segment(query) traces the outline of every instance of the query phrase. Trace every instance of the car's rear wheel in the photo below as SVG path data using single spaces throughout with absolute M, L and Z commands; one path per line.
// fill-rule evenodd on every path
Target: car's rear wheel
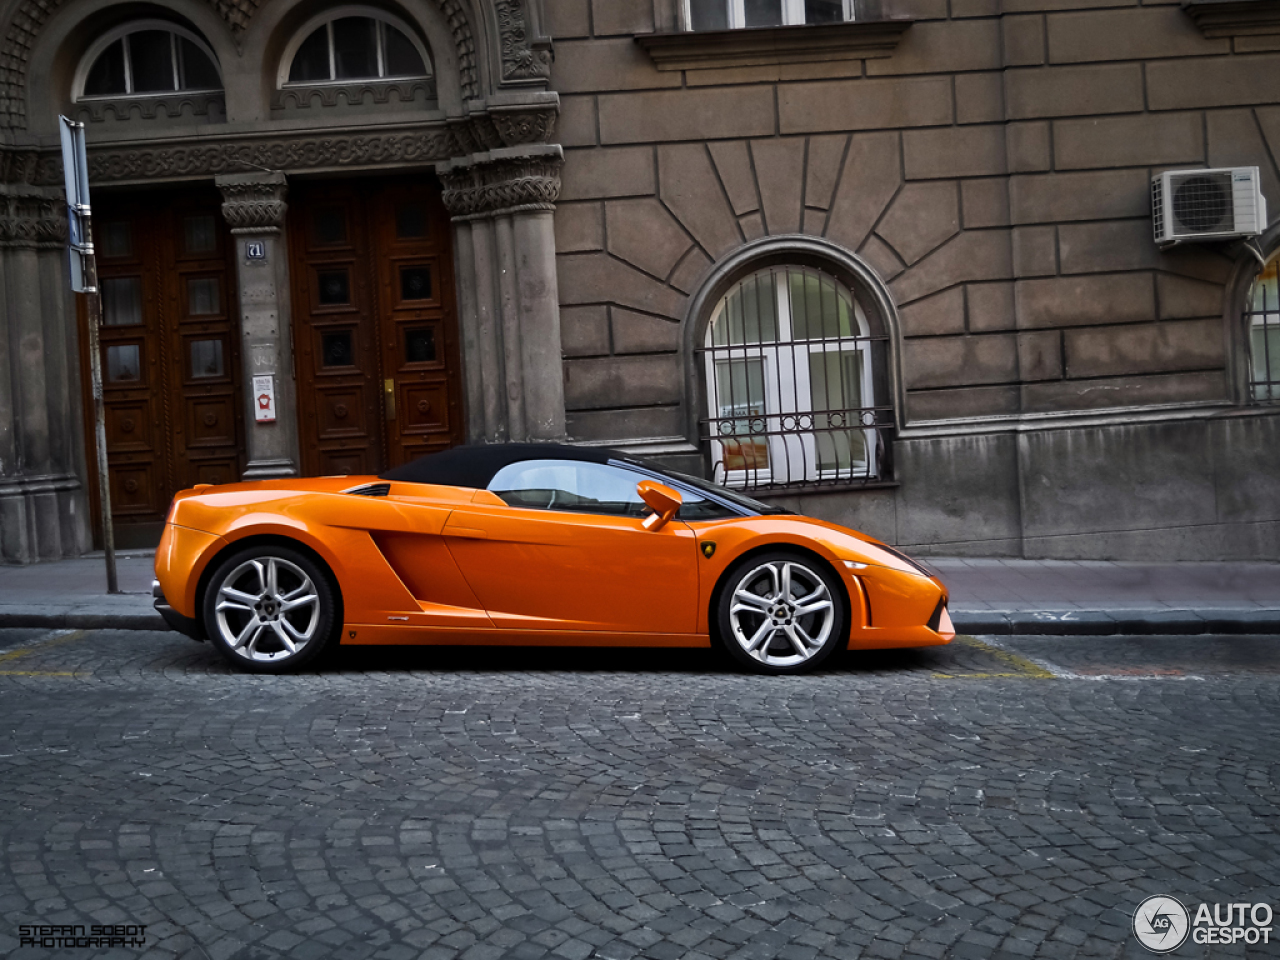
M 278 673 L 296 669 L 315 660 L 329 644 L 339 629 L 335 591 L 325 570 L 304 552 L 282 545 L 262 544 L 239 551 L 218 564 L 205 590 L 203 615 L 206 632 L 220 652 L 236 667 L 258 673 Z
M 717 625 L 721 645 L 739 664 L 758 672 L 774 674 L 800 673 L 817 667 L 847 643 L 846 597 L 836 577 L 818 560 L 794 553 L 780 552 L 753 556 L 728 571 L 719 599 Z

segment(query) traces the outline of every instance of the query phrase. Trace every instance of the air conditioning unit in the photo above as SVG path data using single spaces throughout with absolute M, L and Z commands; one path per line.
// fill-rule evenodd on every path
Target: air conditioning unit
M 1185 242 L 1259 236 L 1267 226 L 1266 200 L 1261 193 L 1259 167 L 1230 168 L 1166 171 L 1152 178 L 1153 225 L 1155 241 L 1162 246 Z

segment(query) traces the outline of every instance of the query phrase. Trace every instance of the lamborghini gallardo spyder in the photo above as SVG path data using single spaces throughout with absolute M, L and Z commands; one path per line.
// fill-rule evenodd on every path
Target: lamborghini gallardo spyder
M 472 644 L 568 646 L 719 647 L 746 668 L 769 673 L 795 673 L 815 668 L 848 645 L 856 649 L 940 645 L 953 639 L 947 590 L 927 568 L 864 534 L 754 501 L 738 492 L 648 464 L 612 450 L 548 444 L 505 444 L 453 448 L 374 475 L 275 480 L 197 487 L 175 496 L 156 557 L 155 606 L 172 628 L 213 643 L 234 666 L 257 672 L 280 672 L 305 666 L 334 644 Z

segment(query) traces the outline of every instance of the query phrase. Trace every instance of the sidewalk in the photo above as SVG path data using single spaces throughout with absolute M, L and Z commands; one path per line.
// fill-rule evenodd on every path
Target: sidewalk
M 1101 561 L 927 558 L 951 591 L 951 616 L 959 632 L 986 635 L 1280 634 L 1280 564 L 1248 563 L 1182 563 L 1148 564 Z M 0 627 L 69 627 L 73 628 L 168 629 L 151 607 L 152 554 L 138 550 L 117 556 L 121 595 L 107 596 L 102 555 L 28 566 L 0 566 Z
M 74 559 L 23 566 L 0 565 L 0 627 L 65 627 L 81 629 L 111 628 L 168 630 L 167 626 L 152 607 L 153 551 L 117 552 L 117 570 L 121 594 L 107 594 L 105 562 L 101 553 Z
M 996 559 L 926 558 L 951 590 L 951 618 L 960 632 L 989 635 L 1280 634 L 1280 563 L 1153 563 Z

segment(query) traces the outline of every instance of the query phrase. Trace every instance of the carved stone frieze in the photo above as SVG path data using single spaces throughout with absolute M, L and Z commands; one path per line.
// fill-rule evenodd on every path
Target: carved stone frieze
M 553 109 L 534 109 L 532 110 L 495 110 L 489 116 L 504 146 L 513 147 L 527 144 L 544 143 L 549 142 L 554 132 L 558 113 Z
M 500 107 L 451 121 L 449 128 L 458 143 L 454 156 L 485 152 L 497 149 L 547 143 L 554 133 L 558 107 L 544 103 L 538 106 Z
M 37 182 L 37 174 L 42 158 L 40 152 L 33 148 L 16 148 L 0 144 L 0 183 L 9 184 L 29 184 Z M 58 171 L 61 169 L 59 160 Z
M 278 233 L 283 226 L 287 207 L 285 200 L 287 185 L 283 172 L 221 175 L 214 179 L 223 196 L 222 213 L 233 234 Z
M 367 96 L 376 104 L 385 104 L 391 101 L 392 95 L 400 103 L 435 100 L 437 95 L 435 81 L 431 79 L 413 80 L 369 81 L 352 83 L 299 86 L 280 89 L 273 96 L 272 109 L 306 109 L 317 105 L 321 107 L 334 107 L 340 102 L 353 106 L 363 105 Z
M 501 48 L 502 76 L 503 81 L 544 80 L 550 76 L 551 52 L 549 44 L 531 42 L 526 24 L 524 0 L 493 0 L 498 22 Z
M 275 171 L 299 172 L 318 169 L 373 168 L 425 164 L 512 148 L 547 147 L 541 141 L 554 133 L 555 107 L 480 114 L 424 129 L 365 135 L 355 132 L 333 135 L 300 134 L 272 139 L 222 139 L 205 134 L 185 142 L 143 143 L 109 147 L 89 145 L 90 180 L 93 185 Z M 0 183 L 46 186 L 62 185 L 61 157 L 56 150 L 0 146 Z
M 102 183 L 276 170 L 296 171 L 323 168 L 394 166 L 442 160 L 454 155 L 454 137 L 445 129 L 433 129 L 428 131 L 390 134 L 323 136 L 304 136 L 267 140 L 201 141 L 174 146 L 141 145 L 123 148 L 89 149 L 89 170 L 91 183 Z
M 60 150 L 38 150 L 32 147 L 19 148 L 0 146 L 0 183 L 24 186 L 63 186 L 62 164 Z
M 165 118 L 178 118 L 184 115 L 206 117 L 213 122 L 220 122 L 225 119 L 225 99 L 222 93 L 182 93 L 166 96 L 144 96 L 86 100 L 79 101 L 76 105 L 76 119 L 85 122 L 102 122 L 109 119 L 123 121 L 135 118 L 149 120 L 161 116 Z
M 468 219 L 531 210 L 552 210 L 561 188 L 560 172 L 563 164 L 562 154 L 558 148 L 521 155 L 485 155 L 465 161 L 455 161 L 437 168 L 442 180 L 444 204 L 455 219 Z
M 57 248 L 65 245 L 67 237 L 67 225 L 64 201 L 59 197 L 36 192 L 22 191 L 6 191 L 0 195 L 0 247 Z
M 460 156 L 484 152 L 502 147 L 504 144 L 491 118 L 484 114 L 474 114 L 470 116 L 449 121 L 449 128 L 455 139 L 457 146 L 454 156 Z
M 554 134 L 557 107 L 553 101 L 536 105 L 502 106 L 442 124 L 368 134 L 353 130 L 335 134 L 300 133 L 272 138 L 224 138 L 206 133 L 164 143 L 142 142 L 89 148 L 90 179 L 93 185 L 275 171 L 300 172 L 321 169 L 393 167 L 424 164 L 517 148 L 549 147 L 545 142 Z M 59 187 L 62 183 L 61 156 L 56 149 L 0 145 L 0 183 Z

